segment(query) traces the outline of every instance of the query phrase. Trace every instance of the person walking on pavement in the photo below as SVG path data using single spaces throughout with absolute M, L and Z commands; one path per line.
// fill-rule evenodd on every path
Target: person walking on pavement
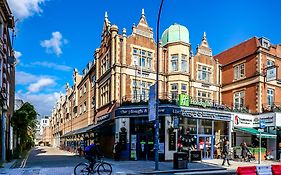
M 228 166 L 230 166 L 229 159 L 229 141 L 227 140 L 225 140 L 223 147 L 222 156 L 223 154 L 223 161 L 222 165 L 223 167 L 225 163 L 227 160 Z
M 120 146 L 119 142 L 116 142 L 114 145 L 113 151 L 114 155 L 114 157 L 115 161 L 119 161 L 120 159 Z

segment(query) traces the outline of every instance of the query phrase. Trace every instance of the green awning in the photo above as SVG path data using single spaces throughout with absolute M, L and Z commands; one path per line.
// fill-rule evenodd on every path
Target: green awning
M 238 131 L 247 133 L 253 135 L 259 136 L 261 134 L 262 139 L 263 138 L 276 138 L 276 135 L 274 134 L 269 133 L 265 132 L 261 132 L 261 133 L 259 131 L 253 128 L 235 128 L 235 130 L 239 130 Z

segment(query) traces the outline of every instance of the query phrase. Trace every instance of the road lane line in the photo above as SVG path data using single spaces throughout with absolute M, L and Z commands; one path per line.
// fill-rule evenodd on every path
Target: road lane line
M 20 168 L 25 168 L 27 160 L 28 160 L 30 153 L 32 149 L 29 151 L 28 151 L 27 155 L 22 162 Z

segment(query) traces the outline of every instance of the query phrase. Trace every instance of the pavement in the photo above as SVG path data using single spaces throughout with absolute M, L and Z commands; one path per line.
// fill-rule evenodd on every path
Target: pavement
M 30 152 L 26 159 L 19 161 L 14 161 L 4 164 L 4 168 L 0 168 L 0 175 L 4 174 L 7 175 L 72 175 L 75 166 L 80 162 L 85 162 L 85 159 L 76 155 L 72 153 L 60 150 L 55 148 L 45 147 L 34 147 Z M 193 174 L 217 174 L 235 174 L 237 167 L 242 166 L 249 166 L 258 165 L 257 162 L 238 162 L 230 161 L 231 166 L 221 167 L 222 159 L 203 160 L 202 162 L 198 162 L 188 163 L 187 169 L 173 169 L 173 162 L 159 162 L 159 171 L 154 171 L 155 161 L 115 161 L 111 159 L 106 159 L 105 161 L 111 164 L 113 169 L 113 174 L 119 175 L 146 174 L 175 174 L 179 175 L 188 174 L 192 175 Z M 266 165 L 277 164 L 277 162 L 271 161 L 262 161 L 262 165 Z

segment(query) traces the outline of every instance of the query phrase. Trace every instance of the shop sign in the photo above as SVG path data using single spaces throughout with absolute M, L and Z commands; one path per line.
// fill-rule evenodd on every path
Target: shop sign
M 201 118 L 219 120 L 230 121 L 231 119 L 231 115 L 229 114 L 217 112 L 206 111 L 198 109 L 198 110 L 191 109 L 182 107 L 159 107 L 159 111 L 158 111 L 160 115 L 172 115 L 188 117 L 195 118 Z M 117 117 L 122 116 L 147 116 L 148 114 L 148 109 L 144 107 L 143 108 L 127 109 L 117 109 L 116 111 L 116 115 Z
M 194 98 L 190 98 L 188 95 L 184 94 L 180 94 L 179 96 L 179 100 L 178 105 L 181 106 L 185 106 L 189 107 L 191 105 L 196 106 L 200 106 L 204 108 L 208 107 L 209 108 L 223 109 L 227 108 L 223 105 L 216 103 L 215 103 L 212 101 L 198 101 L 198 100 Z
M 179 106 L 189 106 L 189 96 L 185 94 L 179 94 Z
M 267 114 L 265 115 L 255 116 L 253 124 L 254 124 L 254 127 L 259 127 L 261 119 L 263 122 L 264 120 L 265 127 L 271 126 L 275 126 L 274 120 L 275 118 L 274 114 Z
M 215 120 L 219 120 L 230 121 L 231 120 L 231 116 L 230 115 L 217 112 L 212 112 L 199 110 L 195 110 L 180 108 L 174 108 L 172 112 L 173 112 L 173 114 L 181 115 L 185 117 L 196 118 L 211 119 Z
M 276 72 L 277 67 L 273 66 L 269 68 L 267 68 L 266 74 L 266 78 L 267 82 L 270 81 L 276 80 L 277 78 L 276 74 L 277 70 Z
M 103 115 L 97 118 L 97 121 L 98 123 L 105 120 L 110 119 L 110 114 L 105 114 L 107 115 Z
M 243 127 L 253 127 L 253 117 L 252 115 L 240 114 L 234 114 L 234 120 L 233 118 L 234 126 Z
M 148 108 L 144 107 L 143 108 L 139 108 L 131 109 L 132 108 L 126 109 L 117 109 L 116 112 L 116 116 L 132 116 L 136 115 L 143 116 L 147 116 L 148 114 Z M 159 114 L 165 115 L 166 114 L 171 114 L 173 107 L 159 107 L 159 111 L 158 109 Z

